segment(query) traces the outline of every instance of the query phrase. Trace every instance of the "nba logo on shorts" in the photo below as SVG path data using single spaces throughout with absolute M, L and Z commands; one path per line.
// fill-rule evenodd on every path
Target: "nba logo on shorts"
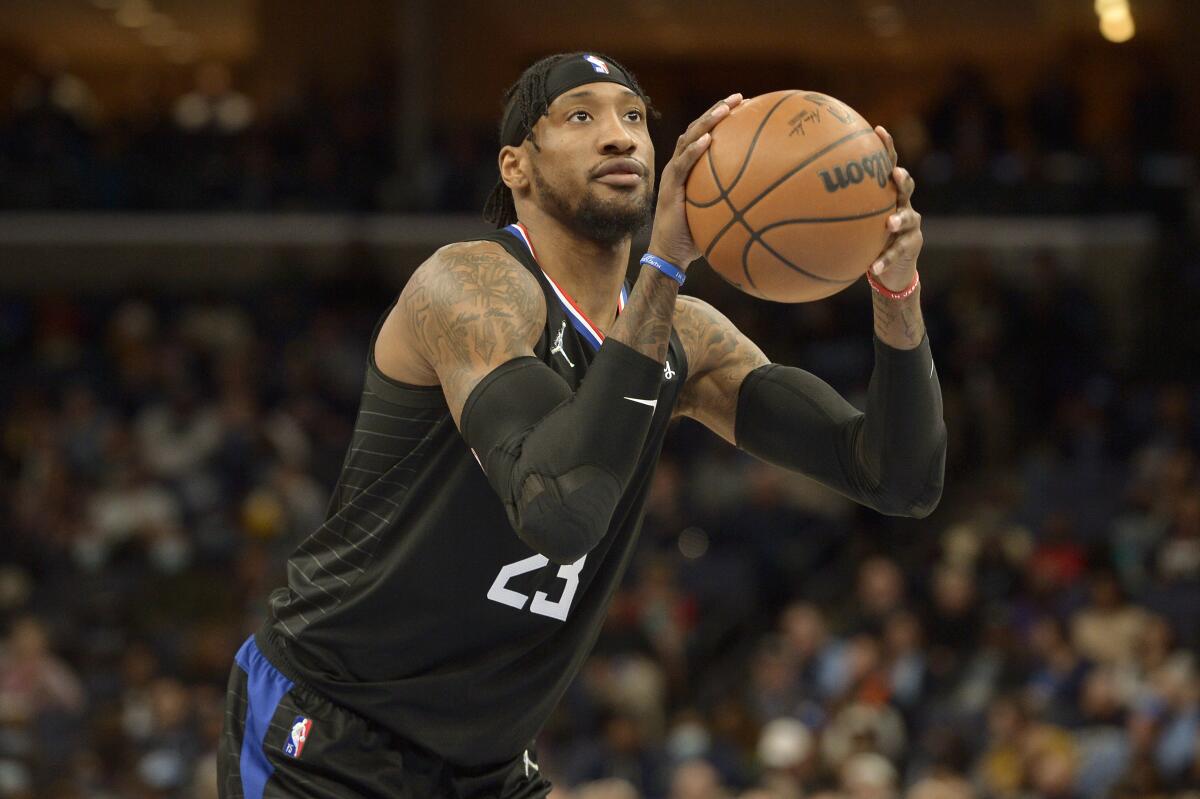
M 300 757 L 309 733 L 312 727 L 312 721 L 306 717 L 298 716 L 294 721 L 287 741 L 283 749 L 284 753 L 289 756 L 295 758 Z
M 592 55 L 586 55 L 585 58 L 592 66 L 597 73 L 607 74 L 611 73 L 608 66 L 602 59 Z

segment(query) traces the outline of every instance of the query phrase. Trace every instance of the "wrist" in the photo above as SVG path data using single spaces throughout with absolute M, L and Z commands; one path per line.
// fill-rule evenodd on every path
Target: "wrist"
M 666 261 L 676 266 L 681 270 L 686 272 L 689 265 L 696 256 L 688 253 L 682 252 L 677 247 L 673 248 L 660 243 L 652 239 L 646 251 L 646 253 Z
M 662 275 L 670 279 L 682 287 L 685 281 L 685 271 L 676 264 L 668 261 L 650 252 L 646 252 L 639 261 L 642 266 L 650 268 L 658 272 Z
M 908 298 L 916 292 L 920 285 L 919 273 L 914 269 L 911 279 L 902 286 L 894 288 L 887 285 L 868 270 L 866 276 L 868 283 L 875 294 L 890 300 L 903 300 Z

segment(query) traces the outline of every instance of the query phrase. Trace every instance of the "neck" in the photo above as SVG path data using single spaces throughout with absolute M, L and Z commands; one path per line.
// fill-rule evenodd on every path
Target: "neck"
M 522 213 L 521 222 L 528 231 L 536 251 L 539 264 L 575 302 L 589 319 L 605 333 L 616 320 L 618 295 L 627 272 L 631 237 L 607 247 L 577 234 L 536 208 Z

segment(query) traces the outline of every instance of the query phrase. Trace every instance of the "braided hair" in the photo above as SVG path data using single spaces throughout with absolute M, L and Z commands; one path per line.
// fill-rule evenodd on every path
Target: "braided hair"
M 507 89 L 504 95 L 504 112 L 501 117 L 500 134 L 502 138 L 504 121 L 512 113 L 519 114 L 520 123 L 519 128 L 523 135 L 521 140 L 529 138 L 536 150 L 538 144 L 533 139 L 532 129 L 538 120 L 547 113 L 550 100 L 547 94 L 547 76 L 556 65 L 567 59 L 592 54 L 600 57 L 623 71 L 629 78 L 632 88 L 642 99 L 651 118 L 657 119 L 659 115 L 631 72 L 618 62 L 611 58 L 593 51 L 561 53 L 542 58 L 526 69 L 515 83 Z M 501 229 L 518 221 L 512 192 L 502 179 L 498 179 L 484 205 L 483 218 Z M 512 142 L 500 141 L 502 147 Z

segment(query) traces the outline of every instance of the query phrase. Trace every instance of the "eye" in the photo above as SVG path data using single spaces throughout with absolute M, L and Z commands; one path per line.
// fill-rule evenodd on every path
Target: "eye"
M 570 113 L 568 118 L 575 121 L 585 121 L 590 118 L 589 112 L 582 110 L 577 110 Z
M 644 117 L 643 113 L 637 109 L 633 109 L 628 112 L 626 116 L 631 118 L 632 121 L 639 122 L 643 121 Z

